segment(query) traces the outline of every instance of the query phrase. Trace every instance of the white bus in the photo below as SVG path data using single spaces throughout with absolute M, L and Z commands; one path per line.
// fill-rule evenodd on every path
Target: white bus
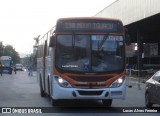
M 125 36 L 125 34 L 122 22 L 120 20 L 101 18 L 90 17 L 86 18 L 62 18 L 57 21 L 56 26 L 46 33 L 39 41 L 38 49 L 37 68 L 37 74 L 40 86 L 40 92 L 42 97 L 47 95 L 51 97 L 52 105 L 58 105 L 59 101 L 64 100 L 84 99 L 95 100 L 102 100 L 102 103 L 107 106 L 111 106 L 112 102 L 112 99 L 125 99 L 126 89 L 125 64 L 125 45 L 127 41 L 128 36 Z

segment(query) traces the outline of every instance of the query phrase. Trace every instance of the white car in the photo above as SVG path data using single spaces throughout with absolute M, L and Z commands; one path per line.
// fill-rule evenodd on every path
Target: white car
M 23 65 L 21 64 L 16 64 L 15 67 L 16 72 L 18 70 L 23 71 Z

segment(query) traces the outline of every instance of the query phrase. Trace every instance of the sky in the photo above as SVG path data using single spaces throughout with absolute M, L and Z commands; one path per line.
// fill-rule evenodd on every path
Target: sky
M 58 18 L 65 17 L 88 17 L 93 16 L 109 5 L 116 0 L 0 0 L 0 41 L 2 41 L 4 45 L 12 45 L 15 49 L 20 55 L 22 57 L 27 54 L 31 54 L 33 50 L 33 46 L 35 42 L 33 38 L 38 36 L 38 34 L 42 36 L 54 26 Z

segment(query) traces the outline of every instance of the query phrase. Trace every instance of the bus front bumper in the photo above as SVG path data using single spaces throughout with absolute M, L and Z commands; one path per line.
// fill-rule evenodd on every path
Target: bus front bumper
M 95 88 L 90 89 L 74 88 L 64 88 L 58 85 L 58 83 L 54 83 L 52 86 L 52 90 L 51 94 L 52 98 L 56 100 L 61 99 L 91 99 L 95 100 L 110 99 L 125 99 L 126 93 L 126 78 L 125 80 L 121 86 L 117 88 L 103 88 L 93 89 Z

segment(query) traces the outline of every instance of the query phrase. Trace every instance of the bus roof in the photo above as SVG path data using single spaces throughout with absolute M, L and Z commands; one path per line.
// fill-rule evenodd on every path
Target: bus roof
M 0 60 L 11 60 L 12 59 L 11 56 L 2 56 L 1 55 Z
M 123 24 L 121 20 L 117 19 L 113 18 L 115 19 L 111 18 L 99 17 L 68 17 L 64 18 L 59 18 L 57 21 L 56 25 L 53 27 L 38 40 L 40 40 L 46 37 L 45 36 L 47 36 L 47 37 L 50 36 L 57 31 L 62 30 L 58 27 L 57 29 L 58 23 L 62 21 L 62 22 L 65 21 L 72 21 L 70 20 L 74 21 L 78 21 L 76 20 L 83 21 L 81 20 L 95 21 L 97 20 L 102 21 L 109 21 L 118 22 L 121 26 L 120 27 L 120 31 L 123 32 Z
M 97 17 L 72 17 L 68 18 L 62 18 L 58 19 L 56 24 L 55 31 L 56 32 L 94 32 L 107 33 L 105 32 L 110 33 L 123 33 L 124 29 L 123 31 L 123 24 L 120 20 L 116 19 L 107 18 Z
M 98 17 L 66 17 L 64 18 L 60 18 L 56 21 L 58 22 L 62 20 L 104 20 L 117 21 L 121 23 L 123 25 L 122 21 L 120 19 L 112 18 Z

